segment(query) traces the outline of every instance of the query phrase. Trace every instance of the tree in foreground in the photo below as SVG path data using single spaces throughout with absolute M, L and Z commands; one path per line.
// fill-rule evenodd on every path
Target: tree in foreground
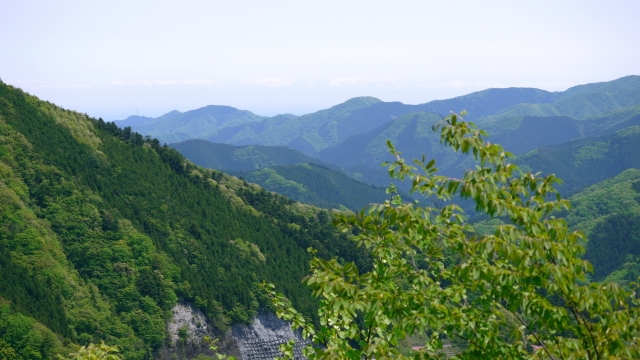
M 352 239 L 371 253 L 374 263 L 371 271 L 361 274 L 353 263 L 344 264 L 315 258 L 311 264 L 312 273 L 304 280 L 320 303 L 320 325 L 317 329 L 288 304 L 283 296 L 275 293 L 273 285 L 265 285 L 281 318 L 289 320 L 317 345 L 304 350 L 309 359 L 366 359 L 405 358 L 398 350 L 399 341 L 414 334 L 429 335 L 423 349 L 409 358 L 428 359 L 442 357 L 443 339 L 457 340 L 465 345 L 455 359 L 640 359 L 639 314 L 635 282 L 625 289 L 614 283 L 605 284 L 588 282 L 592 266 L 582 258 L 584 238 L 581 232 L 569 232 L 566 222 L 555 216 L 569 207 L 568 201 L 561 198 L 553 186 L 560 181 L 552 175 L 545 176 L 522 171 L 508 161 L 511 156 L 501 146 L 484 141 L 485 133 L 454 114 L 433 129 L 440 132 L 442 143 L 458 152 L 472 155 L 479 165 L 459 179 L 438 175 L 435 161 L 414 160 L 414 165 L 408 165 L 390 142 L 388 147 L 397 160 L 387 165 L 392 178 L 412 181 L 412 192 L 422 194 L 429 202 L 429 206 L 403 202 L 400 197 L 335 220 L 340 229 L 357 234 Z M 474 201 L 477 212 L 506 220 L 492 235 L 478 236 L 467 222 L 461 208 L 450 201 L 457 197 Z M 282 349 L 286 356 L 293 356 L 292 343 Z

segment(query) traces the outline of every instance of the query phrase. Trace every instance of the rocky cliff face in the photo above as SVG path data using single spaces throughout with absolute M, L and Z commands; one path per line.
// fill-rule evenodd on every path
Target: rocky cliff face
M 292 332 L 289 322 L 277 318 L 273 313 L 261 313 L 256 316 L 250 325 L 235 325 L 232 330 L 233 337 L 236 341 L 243 360 L 270 360 L 277 356 L 283 356 L 279 349 L 279 345 L 288 342 L 290 338 L 295 338 L 294 355 L 296 360 L 301 359 L 305 359 L 302 355 L 302 348 L 310 342 L 303 340 L 300 331 Z
M 209 344 L 203 338 L 219 339 L 217 344 L 219 353 L 235 356 L 238 360 L 269 360 L 282 355 L 278 346 L 294 338 L 296 342 L 294 349 L 295 359 L 304 359 L 301 349 L 310 342 L 302 339 L 300 332 L 292 332 L 289 322 L 278 319 L 273 313 L 259 313 L 249 325 L 235 325 L 224 334 L 217 333 L 209 324 L 204 314 L 196 308 L 189 304 L 177 304 L 172 310 L 172 318 L 167 327 L 168 338 L 166 345 L 158 355 L 158 359 L 165 360 L 173 360 L 194 359 L 200 355 L 216 356 L 209 348 Z
M 190 304 L 184 304 L 178 303 L 172 310 L 172 317 L 167 326 L 167 341 L 157 358 L 161 360 L 183 360 L 196 358 L 200 355 L 211 356 L 216 356 L 214 352 L 210 350 L 210 344 L 205 340 L 205 336 L 211 339 L 219 339 L 217 344 L 218 348 L 218 352 L 240 358 L 240 353 L 235 339 L 233 338 L 231 329 L 225 334 L 217 333 L 210 325 L 204 314 L 199 310 Z

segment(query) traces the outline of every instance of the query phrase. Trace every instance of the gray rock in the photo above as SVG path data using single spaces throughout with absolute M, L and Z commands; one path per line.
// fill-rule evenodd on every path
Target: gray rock
M 294 355 L 296 360 L 305 358 L 302 354 L 302 348 L 310 343 L 303 339 L 300 331 L 292 332 L 290 323 L 280 319 L 275 315 L 271 313 L 261 313 L 256 316 L 251 324 L 247 325 L 237 325 L 233 326 L 232 331 L 233 337 L 235 338 L 243 360 L 271 360 L 276 357 L 282 355 L 279 349 L 279 345 L 288 342 L 290 338 L 295 338 Z
M 216 331 L 202 312 L 190 304 L 182 303 L 178 303 L 172 310 L 172 317 L 167 326 L 167 340 L 165 345 L 157 355 L 156 358 L 162 360 L 182 360 L 193 359 L 200 355 L 215 356 L 215 352 L 210 350 L 210 344 L 204 340 L 206 336 L 212 339 L 217 339 L 218 353 L 236 356 L 239 359 L 241 359 L 239 350 L 236 341 L 232 335 L 231 329 L 224 334 L 222 334 Z
M 202 312 L 190 304 L 178 303 L 172 310 L 172 317 L 167 326 L 167 342 L 156 358 L 162 360 L 182 360 L 193 359 L 200 355 L 216 356 L 209 348 L 209 344 L 203 338 L 217 339 L 218 353 L 235 356 L 238 360 L 270 360 L 282 355 L 279 349 L 279 345 L 288 342 L 290 338 L 295 338 L 294 354 L 296 360 L 306 359 L 302 355 L 302 348 L 310 343 L 302 338 L 300 331 L 293 332 L 288 322 L 279 319 L 274 313 L 259 313 L 249 325 L 235 325 L 224 334 L 217 332 Z

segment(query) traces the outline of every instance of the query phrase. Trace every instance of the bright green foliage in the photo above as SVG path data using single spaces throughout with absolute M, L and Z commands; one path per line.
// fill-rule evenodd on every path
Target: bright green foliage
M 7 303 L 0 299 L 0 359 L 31 360 L 52 358 L 54 354 L 60 350 L 61 345 L 54 333 L 31 318 L 12 311 Z
M 640 226 L 640 169 L 628 169 L 617 176 L 593 185 L 568 198 L 571 205 L 571 210 L 557 215 L 564 217 L 570 229 L 579 229 L 584 233 L 587 240 L 584 258 L 592 264 L 594 269 L 592 280 L 599 281 L 607 277 L 607 281 L 619 280 L 619 284 L 626 284 L 630 281 L 635 281 L 640 273 L 635 275 L 633 263 L 626 259 L 629 254 L 633 257 L 640 255 Z M 490 220 L 473 223 L 474 230 L 479 234 L 484 235 L 492 233 L 494 228 L 503 223 L 499 218 Z M 614 269 L 618 273 L 608 276 Z
M 93 344 L 93 343 L 86 346 L 82 346 L 76 353 L 71 353 L 67 359 L 72 360 L 119 360 L 123 358 L 118 354 L 119 351 L 117 347 L 109 346 L 103 342 L 99 345 Z M 64 359 L 62 356 L 60 359 Z
M 208 342 L 210 346 L 210 350 L 217 352 L 218 348 L 218 347 L 217 343 L 219 339 L 215 339 L 213 340 L 208 337 L 205 337 L 204 340 Z M 235 360 L 237 359 L 233 356 L 228 356 L 225 354 L 216 353 L 216 355 L 217 359 L 222 360 L 226 359 L 227 360 Z
M 629 169 L 614 177 L 593 185 L 574 195 L 568 198 L 572 205 L 572 209 L 566 216 L 566 220 L 570 228 L 575 229 L 579 229 L 589 236 L 594 228 L 600 222 L 609 215 L 627 213 L 629 214 L 640 215 L 640 175 L 640 169 Z
M 321 326 L 314 329 L 298 311 L 286 307 L 282 297 L 271 292 L 279 316 L 289 320 L 322 347 L 307 349 L 310 358 L 353 359 L 403 358 L 398 349 L 399 340 L 416 333 L 427 333 L 431 338 L 414 358 L 437 358 L 444 340 L 460 339 L 466 345 L 456 359 L 607 359 L 640 357 L 640 316 L 633 283 L 628 291 L 615 284 L 586 283 L 592 265 L 580 258 L 584 251 L 581 232 L 569 232 L 565 220 L 554 217 L 555 211 L 569 208 L 569 201 L 561 199 L 553 185 L 560 181 L 552 175 L 545 177 L 522 171 L 507 161 L 510 156 L 499 145 L 483 142 L 483 132 L 453 115 L 441 127 L 441 142 L 457 151 L 472 154 L 480 165 L 474 170 L 467 170 L 461 179 L 438 176 L 435 161 L 415 160 L 416 168 L 407 164 L 389 142 L 391 150 L 397 160 L 388 166 L 393 178 L 412 180 L 412 190 L 434 201 L 432 206 L 404 203 L 400 197 L 350 216 L 342 216 L 335 222 L 345 231 L 356 230 L 355 241 L 373 254 L 372 271 L 361 273 L 355 264 L 315 259 L 311 263 L 313 273 L 304 280 L 321 302 L 319 311 Z M 437 206 L 456 196 L 473 200 L 478 212 L 508 220 L 490 235 L 474 236 L 459 207 L 453 204 Z

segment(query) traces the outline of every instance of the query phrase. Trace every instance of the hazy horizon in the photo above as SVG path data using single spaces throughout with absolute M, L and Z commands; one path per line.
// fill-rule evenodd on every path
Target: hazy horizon
M 281 112 L 270 114 L 257 113 L 249 109 L 237 108 L 240 110 L 247 110 L 257 115 L 269 117 L 278 115 L 289 114 L 295 115 L 299 116 L 312 113 L 321 110 L 340 104 L 352 99 L 362 97 L 367 97 L 367 95 L 363 95 L 350 98 L 331 105 L 325 108 L 321 108 L 301 113 L 285 112 Z M 137 116 L 155 118 L 164 115 L 173 111 L 178 111 L 183 113 L 188 111 L 195 110 L 209 106 L 228 106 L 235 107 L 230 105 L 224 104 L 208 104 L 195 108 L 183 110 L 179 110 L 175 109 L 158 114 L 149 115 L 141 114 L 136 113 L 127 115 L 126 117 L 119 118 L 105 119 L 108 120 L 124 120 L 128 117 L 133 116 Z M 547 90 L 548 91 L 557 92 L 561 92 L 566 90 L 574 86 L 583 85 L 587 84 L 576 84 L 564 89 L 558 90 Z M 465 93 L 451 97 L 452 98 L 454 97 L 467 95 L 475 92 Z M 425 103 L 434 100 L 440 100 L 451 99 L 449 98 L 443 98 L 441 99 L 433 99 L 428 101 L 422 102 Z M 418 105 L 423 103 L 416 103 L 410 104 L 406 103 L 404 104 L 411 105 Z M 637 76 L 639 75 L 632 74 L 626 76 Z M 618 80 L 616 79 L 611 79 L 609 81 Z M 386 100 L 378 99 L 382 101 Z M 482 89 L 481 91 L 486 89 Z M 547 89 L 540 89 L 545 90 Z
M 186 111 L 209 105 L 227 105 L 265 116 L 287 113 L 299 115 L 323 109 L 357 96 L 372 96 L 382 100 L 416 104 L 450 98 L 493 87 L 530 87 L 559 92 L 575 85 L 613 80 L 624 76 L 640 74 L 640 23 L 634 18 L 640 11 L 637 1 L 516 3 L 498 1 L 441 3 L 437 2 L 327 1 L 320 3 L 287 1 L 241 2 L 90 2 L 0 1 L 0 79 L 55 104 L 109 120 L 123 119 L 134 114 L 156 117 L 172 110 Z

